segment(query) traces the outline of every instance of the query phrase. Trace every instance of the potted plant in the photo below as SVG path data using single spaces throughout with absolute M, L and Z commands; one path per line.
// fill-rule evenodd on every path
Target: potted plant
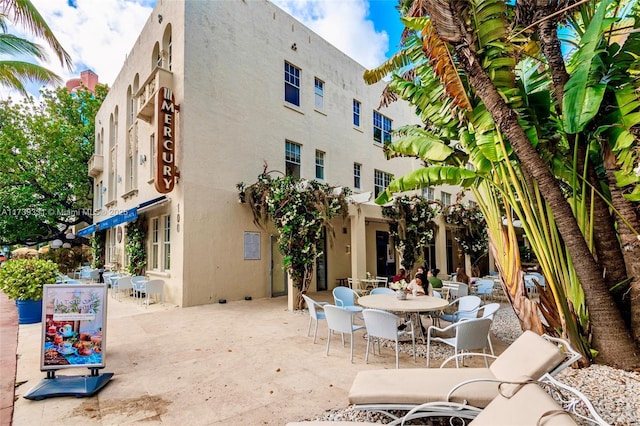
M 6 262 L 0 270 L 0 288 L 10 299 L 14 299 L 18 308 L 18 314 L 19 324 L 28 324 L 40 322 L 42 315 L 42 306 L 43 286 L 46 284 L 52 284 L 56 282 L 56 278 L 58 274 L 58 266 L 54 263 L 50 261 L 38 259 L 14 259 Z

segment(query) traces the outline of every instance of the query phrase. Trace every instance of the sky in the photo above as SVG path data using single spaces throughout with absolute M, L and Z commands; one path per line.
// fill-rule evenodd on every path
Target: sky
M 150 14 L 157 0 L 31 0 L 65 49 L 72 57 L 74 69 L 70 71 L 62 67 L 52 54 L 44 66 L 55 72 L 65 81 L 79 76 L 80 72 L 89 69 L 98 74 L 100 83 L 112 84 Z M 397 51 L 402 28 L 396 8 L 397 0 L 271 0 L 273 2 L 365 67 L 374 68 Z M 34 40 L 32 36 L 19 27 L 9 27 L 10 33 Z M 4 88 L 0 88 L 0 98 L 16 95 Z M 30 92 L 37 96 L 39 87 L 30 87 Z M 205 1 L 241 1 L 237 0 L 200 0 Z M 245 0 L 249 2 L 263 0 Z

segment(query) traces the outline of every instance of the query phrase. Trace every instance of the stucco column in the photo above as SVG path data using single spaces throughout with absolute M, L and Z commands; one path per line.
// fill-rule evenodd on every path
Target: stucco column
M 365 276 L 366 272 L 366 241 L 365 218 L 365 214 L 357 204 L 355 205 L 350 205 L 349 209 L 351 232 L 351 276 L 354 278 L 361 278 Z
M 288 308 L 289 312 L 294 310 L 294 305 L 297 297 L 298 289 L 293 285 L 293 281 L 290 275 L 291 274 L 287 274 L 287 284 L 288 290 L 287 294 L 288 304 Z
M 435 240 L 436 262 L 438 268 L 442 274 L 449 274 L 449 269 L 450 265 L 447 265 L 446 246 L 446 230 L 444 216 L 440 213 L 434 220 L 437 225 L 437 229 L 435 232 Z

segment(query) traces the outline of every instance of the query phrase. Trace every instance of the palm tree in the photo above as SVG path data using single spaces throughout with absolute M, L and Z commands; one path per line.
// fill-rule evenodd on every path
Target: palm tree
M 62 64 L 71 70 L 72 64 L 70 56 L 62 47 L 44 20 L 30 0 L 0 0 L 0 55 L 11 57 L 29 56 L 35 60 L 46 60 L 47 56 L 44 48 L 40 45 L 8 33 L 7 22 L 23 26 L 35 36 L 43 38 L 54 52 Z M 43 67 L 33 63 L 19 60 L 0 60 L 0 84 L 26 94 L 25 83 L 30 82 L 45 84 L 57 84 L 61 82 L 60 78 L 53 72 Z
M 398 141 L 388 148 L 388 155 L 419 155 L 429 163 L 424 147 L 435 140 L 456 141 L 463 149 L 446 161 L 458 162 L 458 166 L 432 166 L 397 179 L 379 201 L 384 202 L 395 192 L 446 181 L 471 185 L 487 218 L 494 249 L 503 250 L 503 283 L 524 326 L 535 329 L 539 328 L 537 310 L 522 297 L 519 259 L 514 263 L 508 252 L 513 241 L 509 215 L 512 208 L 526 225 L 525 231 L 550 283 L 550 292 L 543 301 L 548 307 L 555 304 L 556 312 L 542 310 L 550 325 L 571 338 L 590 358 L 590 346 L 599 350 L 601 362 L 626 368 L 638 366 L 637 350 L 609 291 L 601 282 L 603 272 L 593 255 L 593 218 L 587 214 L 588 198 L 596 192 L 577 165 L 573 142 L 583 137 L 592 140 L 597 133 L 581 133 L 600 109 L 596 104 L 594 114 L 582 104 L 594 90 L 584 75 L 593 76 L 592 67 L 585 59 L 611 22 L 604 20 L 609 2 L 592 2 L 593 14 L 575 57 L 579 65 L 564 79 L 561 74 L 536 73 L 539 66 L 556 71 L 559 49 L 554 41 L 555 21 L 549 18 L 568 12 L 557 9 L 549 10 L 535 2 L 521 1 L 512 10 L 499 0 L 463 1 L 427 1 L 414 0 L 403 9 L 407 37 L 403 51 L 377 69 L 365 73 L 365 81 L 376 81 L 389 71 L 412 67 L 411 74 L 393 76 L 389 91 L 413 103 L 432 134 L 409 144 Z M 535 55 L 533 30 L 537 31 L 544 55 Z M 536 67 L 523 67 L 521 57 L 533 54 Z M 474 166 L 474 172 L 459 168 L 467 162 Z M 507 229 L 496 220 L 507 215 Z M 618 157 L 630 154 L 618 145 Z M 561 96 L 570 92 L 571 103 Z M 385 94 L 384 101 L 394 97 Z

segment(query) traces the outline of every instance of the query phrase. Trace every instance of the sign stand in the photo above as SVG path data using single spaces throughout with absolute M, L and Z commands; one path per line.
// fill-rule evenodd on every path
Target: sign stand
M 47 377 L 42 380 L 27 393 L 24 398 L 32 400 L 41 400 L 46 398 L 62 396 L 88 397 L 92 396 L 102 389 L 109 381 L 114 373 L 110 373 L 98 374 L 98 369 L 92 367 L 90 375 L 82 376 L 55 376 L 55 370 L 47 370 Z
M 46 377 L 24 395 L 25 399 L 36 400 L 61 396 L 89 397 L 94 395 L 107 385 L 114 373 L 98 373 L 105 367 L 106 339 L 107 288 L 105 284 L 46 284 L 43 292 L 42 342 L 40 348 L 40 370 L 46 372 Z M 77 376 L 55 376 L 58 369 L 85 367 L 89 369 L 90 374 Z

